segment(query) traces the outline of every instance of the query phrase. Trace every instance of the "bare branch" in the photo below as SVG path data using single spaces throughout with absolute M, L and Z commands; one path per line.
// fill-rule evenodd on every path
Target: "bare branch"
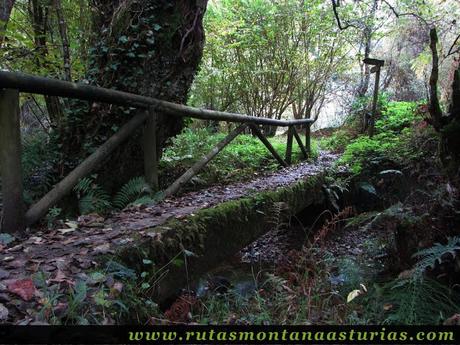
M 336 18 L 337 23 L 340 30 L 345 30 L 349 28 L 349 27 L 353 27 L 359 29 L 355 25 L 348 23 L 344 26 L 343 26 L 338 13 L 337 8 L 338 7 L 336 1 L 334 0 L 332 0 L 332 4 L 335 18 Z
M 460 53 L 460 48 L 458 48 L 454 50 L 454 48 L 457 44 L 460 38 L 460 34 L 459 34 L 454 41 L 449 50 L 447 54 L 443 57 L 446 58 L 450 56 L 455 54 Z
M 399 18 L 405 16 L 411 16 L 421 21 L 425 26 L 429 27 L 430 25 L 424 18 L 419 15 L 415 13 L 410 12 L 406 13 L 400 13 L 386 0 L 382 0 L 382 2 L 386 4 L 396 17 Z

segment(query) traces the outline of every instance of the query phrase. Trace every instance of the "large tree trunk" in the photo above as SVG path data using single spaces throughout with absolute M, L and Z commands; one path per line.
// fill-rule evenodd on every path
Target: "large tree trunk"
M 15 0 L 0 0 L 0 49 L 2 45 L 4 40 L 6 27 L 10 17 L 12 10 L 14 6 Z
M 202 56 L 204 37 L 202 22 L 208 0 L 147 0 L 143 1 L 129 0 L 94 0 L 94 47 L 90 52 L 90 68 L 87 79 L 91 83 L 102 87 L 116 89 L 184 104 Z M 62 140 L 66 157 L 78 156 L 82 158 L 102 143 L 133 115 L 137 110 L 123 108 L 94 103 L 88 111 L 79 111 L 71 117 L 68 132 Z M 103 167 L 100 177 L 111 190 L 116 189 L 129 178 L 143 174 L 143 155 L 139 133 L 112 156 Z M 179 118 L 158 114 L 157 146 L 159 149 L 158 158 L 168 138 L 180 132 L 183 127 L 183 121 Z
M 441 159 L 446 170 L 449 175 L 460 188 L 460 66 L 458 66 L 454 76 L 452 100 L 448 116 L 445 117 L 444 125 L 441 131 Z
M 458 65 L 454 75 L 454 79 L 452 87 L 451 105 L 448 114 L 443 114 L 438 95 L 439 65 L 439 56 L 437 48 L 438 40 L 437 30 L 434 28 L 430 30 L 430 47 L 432 55 L 432 68 L 429 85 L 430 85 L 430 97 L 429 102 L 430 122 L 434 128 L 440 135 L 440 158 L 447 173 L 460 188 L 460 94 L 460 65 Z

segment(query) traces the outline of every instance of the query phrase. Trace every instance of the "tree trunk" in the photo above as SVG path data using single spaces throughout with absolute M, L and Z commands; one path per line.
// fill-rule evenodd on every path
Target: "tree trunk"
M 124 0 L 95 0 L 93 3 L 95 16 L 93 20 L 93 48 L 90 52 L 90 67 L 87 78 L 90 83 L 103 87 L 125 91 L 179 103 L 185 103 L 202 55 L 204 43 L 204 33 L 202 22 L 208 0 L 148 0 L 144 1 Z M 89 112 L 84 110 L 85 106 L 80 106 L 81 110 L 71 116 L 72 125 L 68 127 L 68 132 L 61 138 L 66 157 L 78 156 L 80 160 L 101 144 L 133 116 L 134 110 L 94 103 Z M 114 153 L 101 172 L 100 177 L 109 189 L 114 190 L 129 179 L 143 174 L 143 158 L 140 136 L 136 134 L 130 141 Z M 158 113 L 157 124 L 157 137 L 158 157 L 161 157 L 162 150 L 168 138 L 179 133 L 183 127 L 183 121 L 179 118 Z
M 454 78 L 452 88 L 451 104 L 448 114 L 443 114 L 440 104 L 438 94 L 439 64 L 439 54 L 437 49 L 438 37 L 436 28 L 430 29 L 430 47 L 432 55 L 432 69 L 430 79 L 430 97 L 429 102 L 430 122 L 434 128 L 440 135 L 440 157 L 446 172 L 455 184 L 460 187 L 460 101 L 460 65 L 458 65 L 454 74 Z
M 34 35 L 34 45 L 36 49 L 35 59 L 35 63 L 38 68 L 45 67 L 45 68 L 49 66 L 47 59 L 48 53 L 47 42 L 48 24 L 48 6 L 44 5 L 40 0 L 31 0 L 29 3 L 29 14 L 32 24 Z M 63 112 L 62 105 L 57 97 L 45 96 L 45 100 L 48 113 L 51 123 L 53 127 L 60 127 L 62 122 Z
M 452 98 L 448 116 L 444 117 L 444 125 L 441 131 L 441 151 L 440 153 L 443 164 L 448 174 L 460 188 L 460 66 L 458 66 L 454 76 Z
M 6 29 L 12 10 L 14 6 L 15 0 L 0 0 L 0 49 L 2 45 L 5 37 L 5 33 Z
M 67 23 L 65 19 L 64 12 L 62 6 L 61 0 L 53 0 L 53 3 L 55 10 L 58 22 L 59 31 L 62 43 L 62 50 L 64 75 L 64 79 L 68 81 L 72 81 L 71 66 L 71 61 L 70 46 L 68 36 Z
M 371 10 L 369 14 L 369 22 L 365 24 L 365 27 L 363 31 L 364 45 L 364 58 L 369 58 L 372 50 L 372 37 L 374 33 L 374 22 L 378 6 L 378 0 L 373 0 L 372 6 Z M 362 97 L 366 95 L 368 91 L 370 82 L 370 68 L 367 64 L 363 64 L 362 67 L 361 77 L 360 84 L 357 91 L 357 97 Z

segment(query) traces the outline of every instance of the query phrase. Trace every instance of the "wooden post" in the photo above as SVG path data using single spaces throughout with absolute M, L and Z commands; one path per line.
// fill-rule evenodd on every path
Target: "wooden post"
M 21 155 L 20 117 L 19 108 L 19 90 L 5 89 L 7 90 L 0 90 L 0 164 L 2 188 L 3 210 L 3 214 L 1 218 L 1 232 L 12 233 L 23 232 L 25 228 L 23 189 Z
M 305 145 L 308 155 L 311 155 L 311 124 L 307 124 L 306 127 L 306 141 Z
M 300 137 L 297 132 L 297 129 L 294 127 L 293 133 L 296 140 L 302 152 L 305 159 L 308 159 L 309 154 L 308 153 Z
M 374 94 L 373 103 L 372 114 L 370 119 L 369 128 L 369 136 L 372 137 L 374 136 L 375 128 L 375 124 L 377 113 L 378 100 L 379 92 L 380 78 L 381 68 L 380 66 L 376 66 L 376 74 L 375 81 Z
M 293 130 L 294 130 L 293 126 L 289 126 L 288 133 L 287 141 L 286 154 L 286 159 L 285 159 L 287 164 L 290 165 L 292 164 L 292 156 L 293 138 Z
M 281 157 L 271 144 L 266 138 L 257 126 L 257 125 L 253 124 L 249 124 L 249 126 L 253 131 L 254 133 L 261 141 L 267 148 L 273 156 L 279 163 L 282 167 L 287 167 L 288 165 L 285 160 Z
M 149 113 L 149 118 L 146 122 L 144 130 L 144 162 L 145 180 L 151 187 L 154 192 L 158 192 L 159 188 L 158 168 L 156 131 L 157 129 L 157 116 L 155 112 L 153 107 L 150 107 L 148 111 Z
M 367 58 L 362 61 L 366 64 L 374 66 L 371 70 L 371 73 L 376 73 L 375 84 L 374 90 L 373 105 L 371 117 L 369 120 L 369 137 L 373 137 L 375 130 L 375 122 L 377 114 L 378 96 L 379 93 L 380 77 L 381 68 L 385 65 L 385 61 L 371 58 Z
M 204 167 L 220 152 L 240 134 L 246 129 L 247 124 L 241 125 L 233 131 L 213 148 L 213 150 L 204 156 L 196 163 L 186 172 L 173 183 L 164 193 L 164 197 L 168 197 L 176 193 L 185 184 L 191 179 Z

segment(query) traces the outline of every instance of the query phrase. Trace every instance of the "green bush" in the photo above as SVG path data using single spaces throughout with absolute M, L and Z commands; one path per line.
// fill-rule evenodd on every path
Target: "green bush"
M 55 174 L 53 171 L 53 167 L 54 163 L 57 158 L 57 149 L 51 145 L 48 134 L 44 132 L 37 132 L 26 135 L 23 135 L 22 152 L 22 162 L 24 181 L 25 199 L 26 203 L 31 204 L 43 196 L 51 187 L 55 182 Z
M 258 138 L 247 134 L 240 135 L 220 153 L 207 165 L 199 176 L 207 183 L 220 182 L 230 182 L 248 178 L 256 173 L 271 171 L 276 171 L 279 167 L 277 162 Z M 209 130 L 205 128 L 186 128 L 183 132 L 172 140 L 170 145 L 164 152 L 160 167 L 163 174 L 176 169 L 182 170 L 187 169 L 204 155 L 210 152 L 214 146 L 227 135 L 224 133 L 213 133 Z M 283 156 L 286 150 L 286 137 L 282 136 L 269 139 L 275 149 Z M 293 149 L 293 162 L 296 163 L 302 158 L 300 148 L 294 142 Z M 317 156 L 317 149 L 314 143 L 312 145 L 312 156 Z
M 396 163 L 403 163 L 417 158 L 420 154 L 410 142 L 414 136 L 413 125 L 415 121 L 423 119 L 415 112 L 417 104 L 408 102 L 390 102 L 385 107 L 380 118 L 376 122 L 376 133 L 373 138 L 363 135 L 351 141 L 346 148 L 343 156 L 341 162 L 345 164 L 349 164 L 354 173 L 360 173 L 369 161 L 376 158 L 380 159 L 393 161 Z

